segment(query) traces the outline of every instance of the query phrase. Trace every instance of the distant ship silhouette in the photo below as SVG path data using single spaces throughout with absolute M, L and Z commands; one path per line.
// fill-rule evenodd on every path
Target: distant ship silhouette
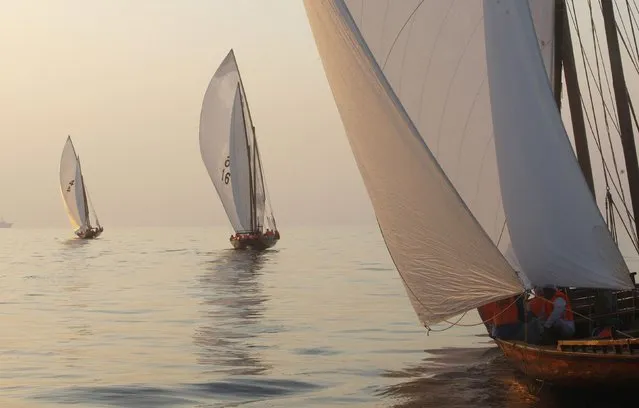
M 6 222 L 3 218 L 0 217 L 0 228 L 11 228 L 13 224 L 13 223 Z

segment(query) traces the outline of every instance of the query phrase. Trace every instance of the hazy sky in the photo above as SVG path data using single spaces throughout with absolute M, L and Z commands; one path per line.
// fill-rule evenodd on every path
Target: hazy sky
M 66 137 L 70 133 L 82 161 L 84 177 L 101 221 L 107 226 L 229 224 L 201 159 L 198 142 L 198 124 L 203 94 L 215 70 L 231 47 L 236 51 L 256 127 L 270 195 L 279 225 L 374 222 L 373 212 L 344 133 L 312 36 L 301 0 L 0 0 L 0 92 L 0 215 L 20 226 L 68 226 L 59 188 L 59 160 Z

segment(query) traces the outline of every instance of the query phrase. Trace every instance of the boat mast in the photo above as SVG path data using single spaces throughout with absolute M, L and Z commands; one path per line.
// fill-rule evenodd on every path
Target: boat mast
M 251 229 L 253 233 L 256 229 L 256 220 L 257 216 L 256 211 L 255 186 L 255 165 L 251 166 L 251 151 L 247 131 L 246 136 L 247 149 L 249 162 L 250 186 L 251 210 Z M 243 108 L 245 104 L 248 115 L 248 122 L 253 134 L 253 140 L 255 143 L 255 127 L 253 124 L 251 113 L 241 75 L 234 52 L 234 50 L 231 50 L 238 74 L 240 89 L 240 96 Z M 242 109 L 242 113 L 244 120 L 245 125 L 247 120 L 244 116 L 244 109 Z
M 256 193 L 257 175 L 259 170 L 257 166 L 257 148 L 255 132 L 255 128 L 256 127 L 252 126 L 253 134 L 253 174 L 252 172 L 254 191 L 254 205 L 252 209 L 254 214 L 255 224 L 255 229 L 259 231 L 259 227 L 257 216 L 257 197 Z
M 639 221 L 639 167 L 637 156 L 629 105 L 628 92 L 625 79 L 617 34 L 617 25 L 615 20 L 613 0 L 601 0 L 601 6 L 606 35 L 615 100 L 619 122 L 620 136 L 623 148 L 629 187 L 633 210 L 633 215 L 635 223 L 635 230 L 639 233 L 637 221 Z
M 91 228 L 90 227 L 90 219 L 88 203 L 87 197 L 84 180 L 81 169 L 81 166 L 79 156 L 76 156 L 77 161 L 79 169 L 80 169 L 80 177 L 82 185 L 83 198 L 85 215 L 87 222 L 87 227 Z
M 568 16 L 565 0 L 555 0 L 555 50 L 554 83 L 555 98 L 559 109 L 561 110 L 561 82 L 562 64 L 566 82 L 566 87 L 571 117 L 576 152 L 578 161 L 587 184 L 592 194 L 596 197 L 590 157 L 580 91 Z
M 253 133 L 254 135 L 254 151 L 256 158 L 257 163 L 256 164 L 256 176 L 258 171 L 261 176 L 260 183 L 265 200 L 266 202 L 266 190 L 264 180 L 264 176 L 262 167 L 261 158 L 259 154 L 259 151 L 255 133 L 255 127 L 253 127 L 254 131 Z M 273 219 L 273 228 L 276 229 L 275 226 L 274 216 Z M 263 215 L 266 217 L 266 214 Z
M 554 15 L 554 30 L 553 41 L 554 47 L 553 64 L 552 68 L 553 72 L 552 78 L 554 82 L 551 84 L 553 88 L 553 92 L 558 109 L 561 111 L 562 73 L 563 34 L 564 21 L 562 17 L 562 11 L 566 0 L 555 0 Z
M 251 209 L 250 218 L 250 224 L 251 232 L 254 232 L 255 228 L 255 215 L 254 217 L 255 202 L 254 191 L 253 168 L 251 161 L 251 155 L 250 146 L 248 138 L 248 134 L 246 131 L 246 119 L 244 113 L 244 99 L 240 88 L 240 103 L 242 115 L 242 120 L 245 128 L 244 137 L 247 149 L 247 155 L 249 170 L 249 182 L 250 204 Z M 240 82 L 241 85 L 241 79 Z

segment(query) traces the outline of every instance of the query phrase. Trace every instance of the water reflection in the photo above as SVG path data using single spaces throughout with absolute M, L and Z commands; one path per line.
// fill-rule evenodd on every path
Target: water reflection
M 275 252 L 264 252 L 224 250 L 213 254 L 214 260 L 205 262 L 206 271 L 198 277 L 198 293 L 201 298 L 200 311 L 204 324 L 197 328 L 194 334 L 194 342 L 200 349 L 198 353 L 198 363 L 206 367 L 206 373 L 223 373 L 235 375 L 262 375 L 272 367 L 260 359 L 259 351 L 253 339 L 263 330 L 262 319 L 268 298 L 263 292 L 260 280 L 262 267 Z
M 81 247 L 89 244 L 89 240 L 87 240 L 76 238 L 70 237 L 72 238 L 65 238 L 61 240 L 62 245 L 69 247 Z
M 433 407 L 469 407 L 473 406 L 490 407 L 520 407 L 533 406 L 536 398 L 528 389 L 532 385 L 509 365 L 495 346 L 488 348 L 448 348 L 427 350 L 429 357 L 423 360 L 419 365 L 401 370 L 388 372 L 383 376 L 393 378 L 406 378 L 407 381 L 392 385 L 380 391 L 382 395 L 391 399 L 393 407 L 402 408 Z
M 613 393 L 592 389 L 572 390 L 558 387 L 528 378 L 511 366 L 497 347 L 488 348 L 447 348 L 425 351 L 430 355 L 419 365 L 401 370 L 385 372 L 384 377 L 407 380 L 384 388 L 379 393 L 390 400 L 390 406 L 397 408 L 440 407 L 480 407 L 495 408 L 499 407 L 516 408 L 530 407 L 547 408 L 565 408 L 613 406 L 621 405 L 624 400 L 632 400 L 636 397 L 633 392 Z
M 87 316 L 86 311 L 88 307 L 88 300 L 90 297 L 90 285 L 85 268 L 78 271 L 71 271 L 68 276 L 64 277 L 64 282 L 60 285 L 66 299 L 65 305 L 67 309 L 66 313 L 68 326 L 73 335 L 69 340 L 75 340 L 87 336 L 93 336 L 93 329 L 91 321 Z

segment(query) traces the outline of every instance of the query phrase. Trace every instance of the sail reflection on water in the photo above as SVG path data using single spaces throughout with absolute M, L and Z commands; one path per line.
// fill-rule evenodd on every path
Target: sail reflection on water
M 253 339 L 259 335 L 261 322 L 266 308 L 265 304 L 268 298 L 263 292 L 260 280 L 262 267 L 269 257 L 268 253 L 225 250 L 217 253 L 214 259 L 206 262 L 204 271 L 199 277 L 197 282 L 202 320 L 206 323 L 197 328 L 194 334 L 194 343 L 199 347 L 198 356 L 198 363 L 207 367 L 206 372 L 222 373 L 236 375 L 259 375 L 269 370 L 270 366 L 262 361 Z

